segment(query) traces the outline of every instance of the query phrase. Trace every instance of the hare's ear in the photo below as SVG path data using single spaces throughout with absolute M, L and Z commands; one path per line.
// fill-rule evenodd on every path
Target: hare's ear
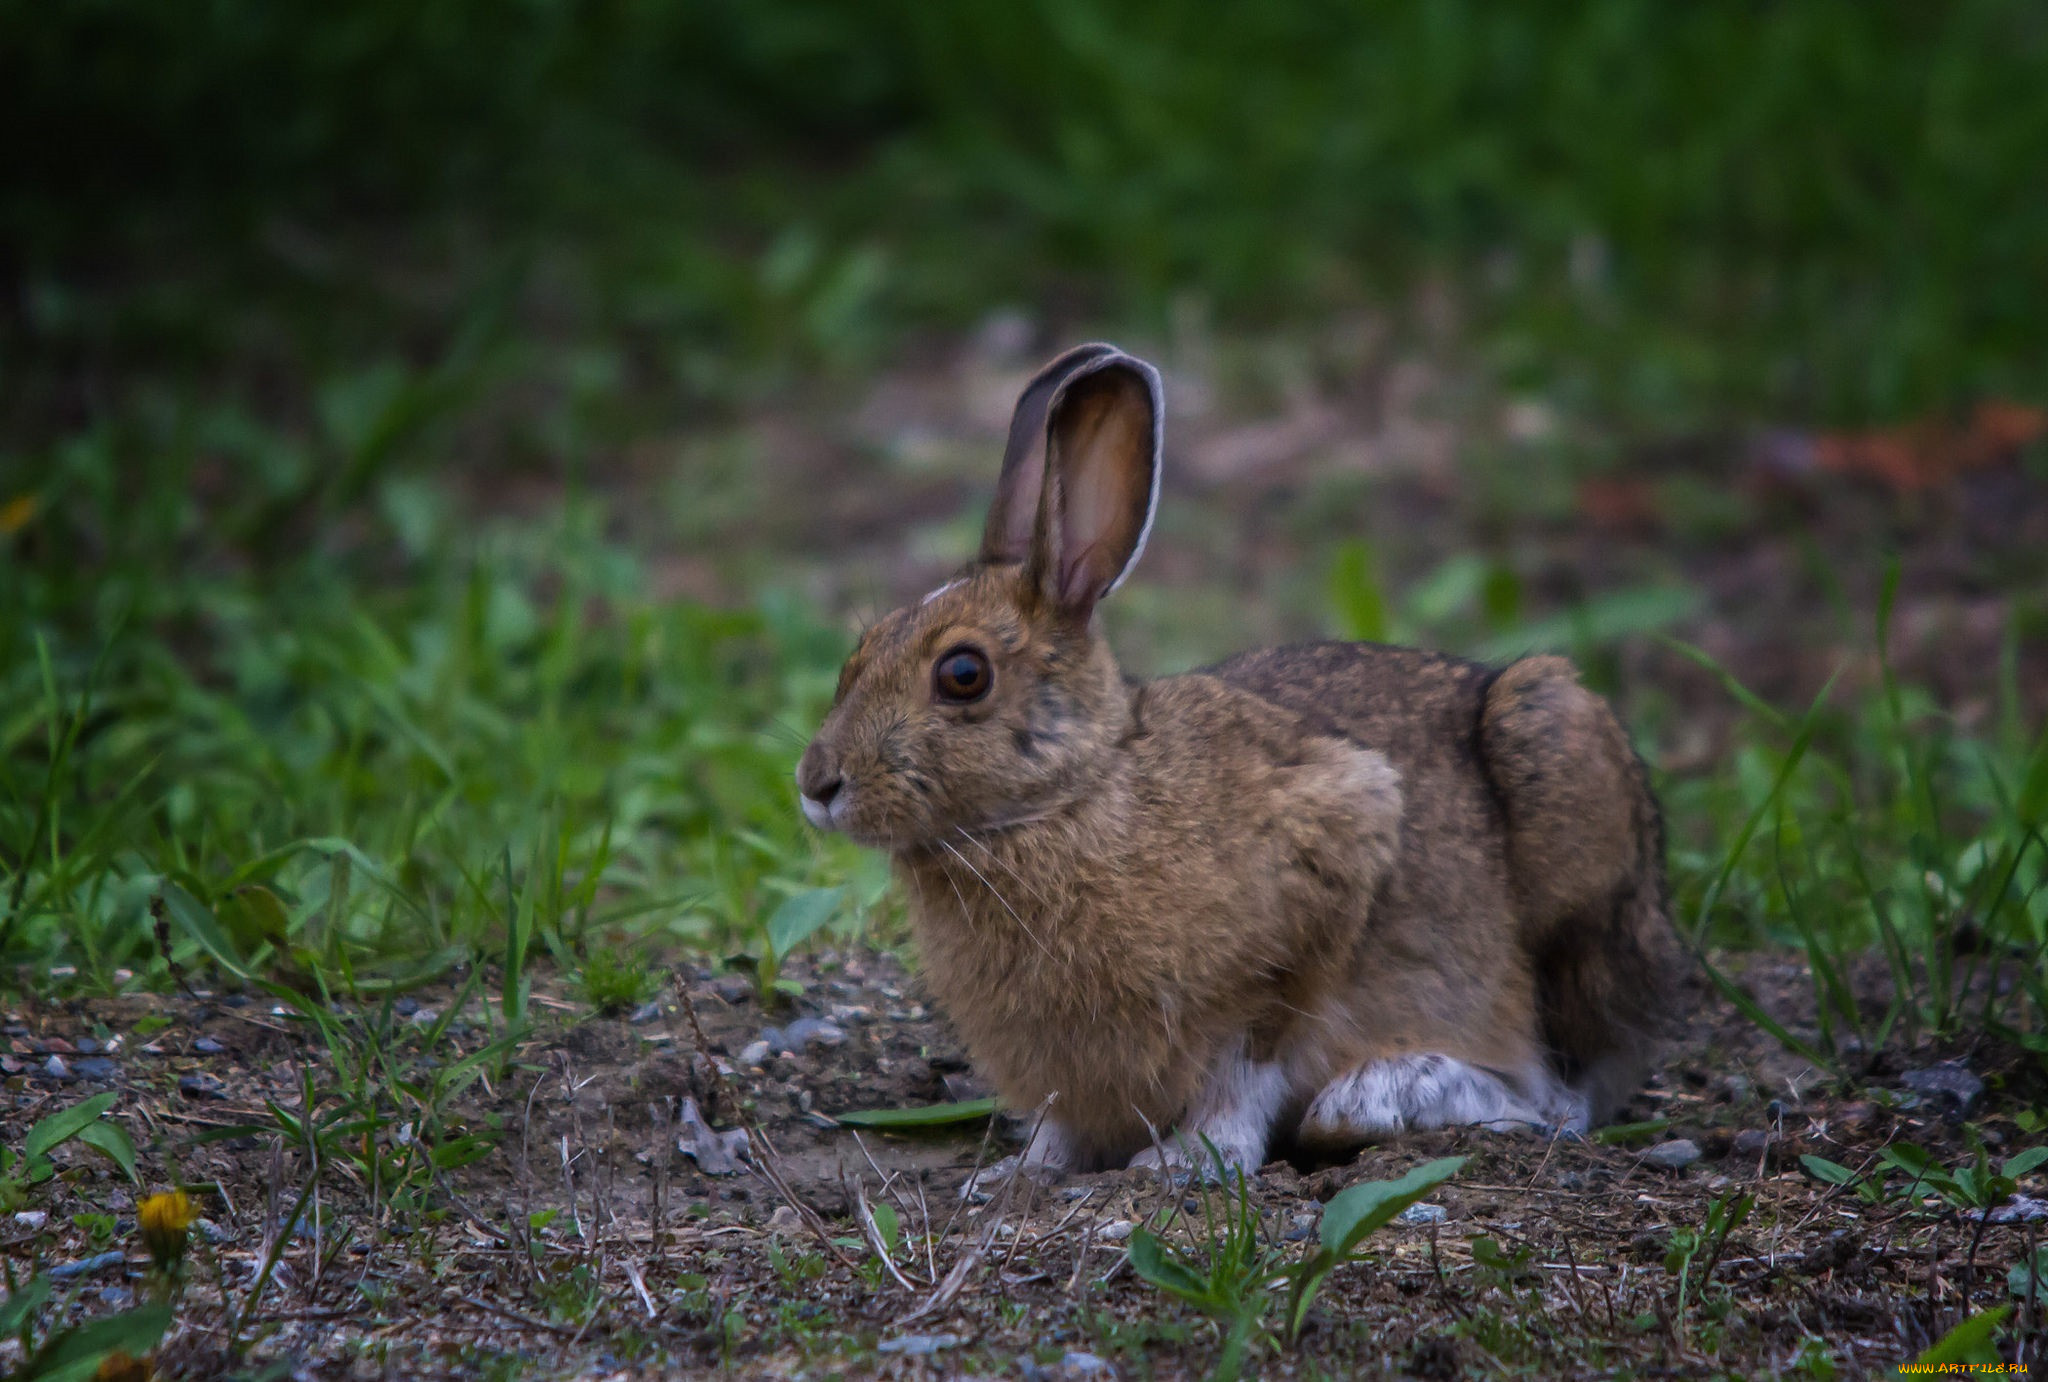
M 1160 487 L 1164 405 L 1159 374 L 1150 364 L 1113 351 L 1074 370 L 1052 398 L 1047 425 L 1046 490 L 1027 568 L 1058 609 L 1085 620 L 1099 600 L 1119 585 L 1139 557 L 1152 526 Z
M 1013 413 L 995 497 L 986 522 L 979 559 L 983 563 L 1022 563 L 1030 554 L 1045 476 L 1045 444 L 1048 410 L 1055 394 L 1076 370 L 1119 352 L 1107 344 L 1086 344 L 1068 350 L 1041 369 L 1023 389 Z

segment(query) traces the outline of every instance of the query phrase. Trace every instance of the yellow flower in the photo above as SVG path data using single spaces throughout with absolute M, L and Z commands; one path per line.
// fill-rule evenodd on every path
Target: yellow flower
M 116 1349 L 101 1361 L 94 1375 L 94 1382 L 151 1382 L 155 1375 L 152 1365 L 147 1359 L 135 1359 L 123 1350 Z
M 25 527 L 36 516 L 39 506 L 38 497 L 32 494 L 23 494 L 0 504 L 0 537 L 10 536 Z
M 148 1196 L 139 1207 L 138 1218 L 143 1238 L 158 1268 L 170 1268 L 182 1260 L 189 1230 L 198 1217 L 198 1212 L 189 1197 L 180 1189 Z

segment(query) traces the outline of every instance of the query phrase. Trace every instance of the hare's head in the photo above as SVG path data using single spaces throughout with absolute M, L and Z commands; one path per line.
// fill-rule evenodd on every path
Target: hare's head
M 1134 565 L 1149 532 L 1159 490 L 1163 402 L 1157 371 L 1105 344 L 1071 350 L 1038 373 L 1020 396 L 979 554 L 959 577 L 869 628 L 842 669 L 834 705 L 796 770 L 804 814 L 815 824 L 875 846 L 901 851 L 927 846 L 954 832 L 1001 828 L 1038 818 L 1086 793 L 1129 723 L 1129 695 L 1108 648 L 1092 629 L 1094 609 Z

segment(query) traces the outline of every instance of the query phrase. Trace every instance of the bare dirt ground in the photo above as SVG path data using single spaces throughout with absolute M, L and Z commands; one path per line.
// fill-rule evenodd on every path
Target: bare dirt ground
M 1172 1219 L 1167 1238 L 1201 1230 L 1204 1194 L 1139 1171 L 990 1186 L 963 1202 L 961 1184 L 1016 1145 L 1016 1119 L 897 1134 L 840 1127 L 833 1114 L 979 1094 L 961 1053 L 895 957 L 861 950 L 793 966 L 804 996 L 768 1013 L 745 975 L 696 972 L 632 1019 L 584 1018 L 543 995 L 544 1022 L 502 1078 L 477 1085 L 458 1111 L 469 1126 L 502 1128 L 487 1157 L 439 1177 L 427 1226 L 406 1232 L 333 1175 L 243 1328 L 252 1359 L 297 1357 L 296 1376 L 506 1376 L 524 1359 L 555 1376 L 1183 1377 L 1204 1375 L 1216 1355 L 1220 1327 L 1137 1280 L 1124 1260 L 1133 1226 Z M 1298 1347 L 1254 1350 L 1252 1369 L 1262 1376 L 1650 1375 L 1829 1375 L 1799 1358 L 1809 1336 L 1824 1339 L 1843 1375 L 1862 1375 L 1918 1353 L 2033 1246 L 2031 1224 L 1978 1226 L 1917 1193 L 1874 1205 L 1801 1171 L 1803 1153 L 1862 1168 L 1887 1142 L 1913 1142 L 1950 1164 L 1966 1156 L 1955 1106 L 1914 1094 L 1894 1056 L 1853 1085 L 1835 1088 L 1711 1005 L 1629 1116 L 1666 1124 L 1623 1146 L 1462 1131 L 1416 1134 L 1335 1164 L 1276 1161 L 1251 1186 L 1263 1233 L 1282 1249 L 1311 1236 L 1318 1206 L 1346 1186 L 1454 1153 L 1471 1159 L 1415 1222 L 1390 1225 L 1324 1291 Z M 6 1014 L 7 1146 L 43 1113 L 111 1087 L 151 1185 L 207 1186 L 179 1331 L 162 1362 L 196 1376 L 226 1368 L 225 1343 L 307 1164 L 275 1131 L 202 1140 L 239 1125 L 277 1126 L 264 1099 L 298 1113 L 305 1070 L 324 1086 L 329 1065 L 304 1021 L 264 996 L 223 993 L 97 1001 Z M 42 1265 L 66 1271 L 62 1285 L 118 1305 L 141 1288 L 132 1192 L 104 1160 L 67 1146 L 55 1196 L 37 1201 L 54 1225 L 97 1213 L 115 1218 L 114 1257 L 79 1228 Z M 1955 1053 L 1993 1089 L 1971 1118 L 1996 1156 L 2031 1142 L 2011 1117 L 2031 1091 L 2019 1066 L 1984 1050 Z M 1755 1195 L 1755 1210 L 1721 1247 L 1706 1285 L 1694 1261 L 1682 1310 L 1671 1238 L 1731 1191 Z M 688 1099 L 717 1131 L 751 1128 L 751 1150 L 734 1167 L 716 1167 L 718 1142 L 677 1114 Z M 1748 980 L 1795 1017 L 1799 972 L 1760 964 Z M 459 1017 L 438 1060 L 488 1039 L 482 1008 Z M 863 1205 L 895 1210 L 895 1250 L 884 1268 Z M 405 1004 L 418 1031 L 451 994 L 427 989 Z M 23 1221 L 1 1246 L 17 1274 L 37 1233 Z
M 310 1163 L 277 1126 L 336 1074 L 309 1024 L 265 993 L 143 995 L 5 1012 L 0 1146 L 52 1110 L 113 1087 L 149 1186 L 197 1185 L 204 1221 L 165 1371 L 199 1377 L 294 1358 L 299 1376 L 1196 1377 L 1215 1363 L 1222 1326 L 1139 1281 L 1125 1259 L 1135 1225 L 1199 1238 L 1204 1196 L 1135 1171 L 959 1196 L 963 1181 L 1016 1146 L 1013 1117 L 915 1133 L 854 1132 L 833 1115 L 967 1098 L 985 1092 L 901 957 L 865 949 L 792 962 L 803 997 L 769 1012 L 745 972 L 682 971 L 703 1040 L 674 992 L 649 1012 L 598 1019 L 539 984 L 540 1029 L 454 1110 L 493 1149 L 437 1177 L 421 1227 L 381 1212 L 378 1188 L 332 1174 L 252 1306 L 252 1291 Z M 1146 563 L 1108 616 L 1127 666 L 1167 671 L 1253 644 L 1329 632 L 1325 556 L 1336 542 L 1364 536 L 1396 602 L 1464 552 L 1513 571 L 1522 625 L 1594 594 L 1683 586 L 1696 598 L 1652 626 L 1700 645 L 1772 701 L 1797 705 L 1840 668 L 1844 696 L 1876 683 L 1870 614 L 1888 550 L 1902 558 L 1893 656 L 1967 727 L 1998 713 L 1992 672 L 2008 654 L 2022 694 L 2048 704 L 2048 644 L 2039 623 L 2048 573 L 2048 482 L 2016 458 L 1910 485 L 1814 463 L 1837 439 L 1698 429 L 1680 438 L 1615 436 L 1368 324 L 1291 345 L 1184 343 L 1166 352 L 1170 406 L 1167 494 Z M 1959 1109 L 1914 1092 L 1905 1075 L 1956 1059 L 1987 1087 L 1969 1117 L 1994 1159 L 2033 1144 L 2034 1068 L 1995 1048 L 1874 1052 L 1861 1079 L 1829 1084 L 1716 1000 L 1703 995 L 1688 1035 L 1626 1116 L 1659 1126 L 1626 1143 L 1556 1142 L 1472 1132 L 1419 1134 L 1340 1163 L 1276 1162 L 1251 1186 L 1263 1233 L 1283 1253 L 1305 1246 L 1319 1206 L 1346 1186 L 1454 1153 L 1472 1158 L 1417 1222 L 1389 1225 L 1324 1290 L 1298 1348 L 1256 1343 L 1248 1367 L 1259 1376 L 1859 1376 L 1913 1356 L 1972 1309 L 2006 1297 L 2005 1268 L 2032 1255 L 2035 1225 L 1977 1223 L 1926 1193 L 1867 1199 L 1804 1172 L 1805 1154 L 1865 1171 L 1884 1145 L 1916 1144 L 1950 1167 L 1971 1155 Z M 647 439 L 612 474 L 611 526 L 669 596 L 741 601 L 779 584 L 856 620 L 939 581 L 971 551 L 1010 400 L 1043 346 L 990 333 L 841 396 Z M 0 1251 L 19 1275 L 37 1250 L 97 1312 L 142 1290 L 133 1190 L 88 1150 L 65 1146 L 59 1179 L 26 1210 L 65 1232 L 0 1219 Z M 1669 774 L 1702 770 L 1726 754 L 1735 708 L 1710 674 L 1651 639 L 1631 638 L 1603 673 Z M 1738 1192 L 1756 1207 L 1719 1249 L 1673 1268 L 1673 1236 Z M 1760 958 L 1745 981 L 1796 1026 L 1810 1005 L 1800 969 Z M 489 1043 L 490 1016 L 476 999 L 415 1073 Z M 562 494 L 494 473 L 478 510 L 542 511 Z M 445 984 L 409 994 L 400 1024 L 422 1034 L 455 992 Z M 732 1130 L 750 1130 L 750 1154 L 724 1175 L 706 1169 Z M 894 1249 L 883 1262 L 864 1204 L 894 1211 Z M 2037 1302 L 2020 1301 L 2029 1358 L 2041 1333 Z M 226 1352 L 242 1311 L 243 1363 Z M 688 1100 L 713 1131 L 686 1128 Z

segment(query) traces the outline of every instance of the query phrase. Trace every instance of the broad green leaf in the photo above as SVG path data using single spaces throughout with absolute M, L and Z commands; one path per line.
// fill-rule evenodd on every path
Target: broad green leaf
M 937 1126 L 970 1121 L 987 1117 L 995 1112 L 998 1103 L 994 1098 L 983 1099 L 899 1109 L 858 1110 L 832 1115 L 838 1123 L 857 1127 L 906 1128 Z
M 900 1244 L 900 1219 L 893 1206 L 885 1202 L 876 1202 L 869 1207 L 879 1237 L 885 1252 L 891 1256 L 895 1254 Z
M 1318 1235 L 1324 1248 L 1340 1259 L 1351 1252 L 1359 1241 L 1391 1220 L 1456 1174 L 1468 1160 L 1462 1156 L 1437 1159 L 1416 1167 L 1395 1180 L 1370 1182 L 1350 1187 L 1333 1198 L 1324 1208 Z
M 245 979 L 254 977 L 245 960 L 212 912 L 177 884 L 167 883 L 162 887 L 166 910 L 179 926 L 209 954 L 215 962 L 230 973 Z
M 2048 1247 L 2036 1248 L 2031 1262 L 2023 1261 L 2009 1270 L 2008 1284 L 2011 1294 L 2022 1299 L 2033 1298 L 2038 1301 L 2048 1301 Z
M 2038 1146 L 2021 1152 L 2003 1162 L 2001 1169 L 2003 1176 L 2016 1179 L 2032 1172 L 2048 1160 L 2048 1146 Z
M 1961 1323 L 1916 1359 L 1916 1366 L 1971 1363 L 1995 1363 L 2000 1359 L 1993 1342 L 1995 1332 L 2012 1310 L 2011 1306 L 2003 1305 L 1977 1313 Z
M 97 1150 L 115 1162 L 132 1183 L 140 1183 L 135 1163 L 136 1154 L 132 1142 L 121 1125 L 108 1121 L 95 1121 L 82 1128 L 77 1136 L 80 1142 Z
M 24 1322 L 39 1310 L 50 1294 L 51 1284 L 46 1276 L 36 1275 L 0 1303 L 0 1335 L 11 1338 L 18 1335 Z
M 118 1349 L 138 1358 L 144 1356 L 159 1342 L 172 1320 L 172 1307 L 167 1304 L 152 1304 L 96 1321 L 76 1329 L 62 1331 L 43 1345 L 12 1377 L 12 1382 L 65 1382 L 90 1377 L 104 1358 Z
M 1848 1185 L 1857 1179 L 1856 1173 L 1846 1167 L 1820 1156 L 1808 1154 L 1801 1156 L 1800 1161 L 1803 1167 L 1817 1179 L 1832 1185 Z
M 1641 1122 L 1612 1125 L 1598 1129 L 1591 1134 L 1591 1141 L 1603 1145 L 1629 1146 L 1649 1139 L 1667 1130 L 1670 1126 L 1670 1119 L 1655 1119 Z
M 812 889 L 794 895 L 782 902 L 768 920 L 766 930 L 769 946 L 778 961 L 786 956 L 825 925 L 838 909 L 844 894 L 842 887 Z
M 444 1171 L 462 1167 L 479 1159 L 491 1151 L 492 1143 L 488 1138 L 467 1136 L 454 1139 L 434 1147 L 430 1155 L 430 1160 L 435 1169 Z
M 240 954 L 252 955 L 265 943 L 282 952 L 289 945 L 290 918 L 284 904 L 273 891 L 258 882 L 242 886 L 223 899 L 217 910 L 218 918 Z
M 1384 589 L 1378 577 L 1372 548 L 1362 540 L 1350 540 L 1339 546 L 1328 580 L 1328 597 L 1337 617 L 1337 632 L 1344 638 L 1356 640 L 1385 641 L 1391 636 L 1391 621 Z
M 109 1091 L 47 1116 L 38 1122 L 30 1129 L 25 1142 L 25 1153 L 32 1158 L 43 1155 L 56 1146 L 75 1137 L 112 1107 L 118 1097 L 117 1093 Z
M 1139 1228 L 1131 1236 L 1129 1252 L 1132 1267 L 1142 1279 L 1191 1303 L 1200 1303 L 1208 1297 L 1210 1284 L 1197 1274 L 1148 1229 Z

